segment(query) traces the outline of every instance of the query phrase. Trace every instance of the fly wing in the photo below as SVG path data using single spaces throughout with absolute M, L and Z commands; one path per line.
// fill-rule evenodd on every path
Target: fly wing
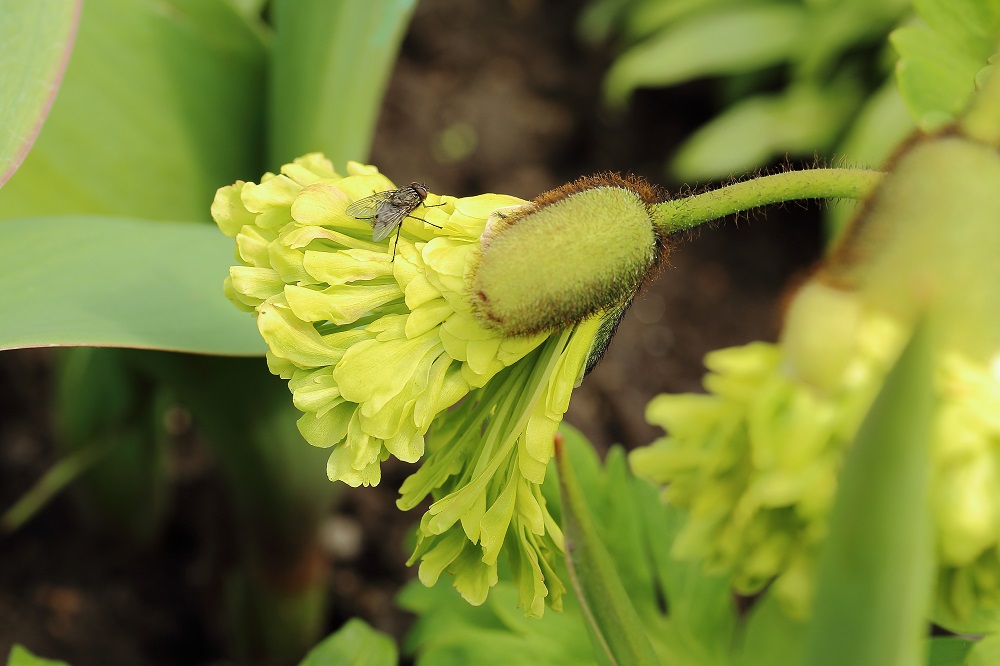
M 377 211 L 373 218 L 373 241 L 378 242 L 390 236 L 401 223 L 409 212 L 406 208 L 402 208 L 386 203 Z
M 380 209 L 386 206 L 392 199 L 396 191 L 390 190 L 377 193 L 349 204 L 346 209 L 346 213 L 351 216 L 360 219 L 372 219 L 376 217 Z

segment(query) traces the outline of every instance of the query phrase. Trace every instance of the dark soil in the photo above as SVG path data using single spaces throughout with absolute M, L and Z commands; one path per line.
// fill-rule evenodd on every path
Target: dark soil
M 528 198 L 581 175 L 607 170 L 630 171 L 676 192 L 663 166 L 677 143 L 713 114 L 711 86 L 704 82 L 669 90 L 641 91 L 624 114 L 614 115 L 601 106 L 600 85 L 613 51 L 582 46 L 573 33 L 581 2 L 425 0 L 418 7 L 387 94 L 371 160 L 397 182 L 425 180 L 433 191 L 463 196 L 492 190 Z M 216 469 L 194 432 L 180 432 L 171 453 L 174 478 L 167 530 L 152 548 L 131 552 L 89 528 L 69 495 L 57 498 L 18 533 L 0 538 L 0 657 L 17 641 L 46 657 L 64 659 L 77 666 L 104 664 L 227 664 L 212 583 L 224 528 L 226 507 Z M 699 390 L 703 356 L 708 350 L 776 336 L 784 285 L 818 258 L 821 244 L 819 212 L 772 210 L 763 215 L 726 221 L 677 242 L 666 269 L 633 305 L 603 361 L 576 392 L 566 421 L 582 429 L 601 452 L 616 442 L 631 448 L 649 443 L 659 433 L 643 420 L 644 405 L 657 393 Z M 379 488 L 349 490 L 331 518 L 330 529 L 348 541 L 331 576 L 330 631 L 355 614 L 399 637 L 410 620 L 391 605 L 392 595 L 415 572 L 405 567 L 404 534 L 418 515 L 402 514 L 393 506 L 398 486 L 410 469 L 390 464 Z M 44 349 L 0 354 L 0 508 L 8 508 L 54 461 L 51 403 L 52 354 Z

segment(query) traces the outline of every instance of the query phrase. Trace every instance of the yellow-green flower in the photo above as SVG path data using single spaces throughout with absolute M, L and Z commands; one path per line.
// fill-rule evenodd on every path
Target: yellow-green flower
M 753 595 L 769 584 L 793 616 L 807 616 L 812 594 L 812 575 L 832 504 L 842 460 L 903 341 L 903 327 L 870 311 L 855 313 L 852 352 L 835 373 L 820 356 L 798 357 L 800 340 L 773 344 L 759 342 L 709 353 L 704 360 L 710 372 L 704 380 L 708 395 L 660 395 L 649 404 L 646 417 L 669 434 L 631 456 L 636 472 L 664 485 L 664 499 L 689 510 L 689 519 L 673 550 L 678 557 L 704 559 L 714 568 L 733 573 L 735 590 Z M 934 418 L 931 499 L 938 549 L 937 620 L 954 628 L 983 629 L 1000 616 L 1000 434 L 1000 364 L 984 365 L 953 350 L 942 353 L 937 363 L 935 381 L 938 404 Z M 819 300 L 828 309 L 832 301 L 825 293 Z
M 396 187 L 373 167 L 349 162 L 346 176 L 338 175 L 326 159 L 313 153 L 283 167 L 280 174 L 266 174 L 259 184 L 241 182 L 219 189 L 211 211 L 221 230 L 236 240 L 238 262 L 224 285 L 227 296 L 240 307 L 256 313 L 259 330 L 268 345 L 267 361 L 272 372 L 288 380 L 295 406 L 304 413 L 297 425 L 312 445 L 329 448 L 328 477 L 356 486 L 378 484 L 381 462 L 390 457 L 424 464 L 403 485 L 399 506 L 409 510 L 431 494 L 436 499 L 422 520 L 414 560 L 420 559 L 420 579 L 432 584 L 444 569 L 456 574 L 455 585 L 472 603 L 481 603 L 497 578 L 497 557 L 506 542 L 527 614 L 542 615 L 545 600 L 557 607 L 564 588 L 551 568 L 562 547 L 562 534 L 550 516 L 539 489 L 553 451 L 553 437 L 575 387 L 626 304 L 619 296 L 558 328 L 514 334 L 483 326 L 469 287 L 486 245 L 498 234 L 487 229 L 509 227 L 509 217 L 528 203 L 515 197 L 492 194 L 463 198 L 431 195 L 403 221 L 397 247 L 390 249 L 394 237 L 373 243 L 371 223 L 346 214 L 349 203 Z

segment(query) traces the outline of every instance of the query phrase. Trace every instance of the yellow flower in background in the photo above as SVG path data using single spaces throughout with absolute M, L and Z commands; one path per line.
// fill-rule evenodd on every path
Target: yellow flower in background
M 825 535 L 843 459 L 903 342 L 903 327 L 868 310 L 854 317 L 850 354 L 836 352 L 843 339 L 826 345 L 829 352 L 844 361 L 835 373 L 827 357 L 797 353 L 802 340 L 784 339 L 781 344 L 758 342 L 708 353 L 704 383 L 709 394 L 660 395 L 648 404 L 647 419 L 668 431 L 650 447 L 634 450 L 629 458 L 636 473 L 664 486 L 664 500 L 689 510 L 689 519 L 674 545 L 674 554 L 681 559 L 701 559 L 715 569 L 732 573 L 734 589 L 743 594 L 756 594 L 769 585 L 791 615 L 804 619 L 809 613 L 819 548 Z M 946 626 L 979 631 L 1000 619 L 1000 479 L 1000 363 L 984 366 L 951 349 L 939 357 L 934 378 L 938 402 L 933 421 L 931 503 L 937 547 L 938 574 L 935 619 Z M 810 284 L 806 297 L 817 299 L 828 312 L 836 305 L 826 292 Z M 812 333 L 829 336 L 827 321 L 811 320 Z
M 375 243 L 371 221 L 348 215 L 349 204 L 396 187 L 373 167 L 349 162 L 346 176 L 338 175 L 324 157 L 313 153 L 284 166 L 279 174 L 265 174 L 260 184 L 239 182 L 218 191 L 211 211 L 221 231 L 236 239 L 236 264 L 225 282 L 225 293 L 238 307 L 255 313 L 271 371 L 288 380 L 295 406 L 303 412 L 298 429 L 311 445 L 330 448 L 329 479 L 355 486 L 378 484 L 381 463 L 390 456 L 423 465 L 403 484 L 399 506 L 409 510 L 431 494 L 436 499 L 421 522 L 417 550 L 421 580 L 431 585 L 445 569 L 455 574 L 455 587 L 472 603 L 481 603 L 497 580 L 497 557 L 506 542 L 527 614 L 542 615 L 546 598 L 556 608 L 564 588 L 551 569 L 562 548 L 562 534 L 547 510 L 539 488 L 553 453 L 553 439 L 574 389 L 605 348 L 616 323 L 661 250 L 647 212 L 650 194 L 628 190 L 629 179 L 606 179 L 596 183 L 612 196 L 609 216 L 591 215 L 591 246 L 577 247 L 577 254 L 595 254 L 596 268 L 580 267 L 583 300 L 566 291 L 567 273 L 552 261 L 540 262 L 524 242 L 518 252 L 511 230 L 541 230 L 558 248 L 586 237 L 568 227 L 558 214 L 561 209 L 576 217 L 602 190 L 575 184 L 549 202 L 544 220 L 527 224 L 523 219 L 546 206 L 495 193 L 459 199 L 430 193 L 402 222 L 397 245 L 393 234 Z M 636 254 L 627 279 L 616 278 L 607 298 L 595 293 L 591 277 L 613 269 L 607 257 Z M 622 206 L 631 207 L 637 226 L 628 240 L 636 249 L 596 254 L 592 249 L 622 233 L 616 223 Z M 535 284 L 526 294 L 540 294 L 542 306 L 524 305 L 521 293 L 503 291 L 511 282 Z M 531 263 L 531 277 L 515 265 L 513 279 L 502 268 L 526 257 Z M 491 245 L 512 256 L 490 262 L 484 259 Z M 557 309 L 565 299 L 585 304 Z M 484 284 L 475 282 L 476 273 L 489 275 Z M 552 320 L 553 310 L 568 314 Z

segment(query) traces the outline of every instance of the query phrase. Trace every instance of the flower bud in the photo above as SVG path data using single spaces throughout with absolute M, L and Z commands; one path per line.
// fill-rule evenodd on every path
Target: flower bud
M 494 212 L 482 236 L 482 254 L 472 276 L 472 300 L 476 317 L 483 326 L 509 336 L 524 335 L 569 326 L 599 312 L 622 310 L 631 300 L 646 277 L 665 253 L 665 245 L 653 222 L 651 207 L 658 197 L 654 188 L 640 178 L 604 174 L 581 179 L 543 194 L 527 205 Z

